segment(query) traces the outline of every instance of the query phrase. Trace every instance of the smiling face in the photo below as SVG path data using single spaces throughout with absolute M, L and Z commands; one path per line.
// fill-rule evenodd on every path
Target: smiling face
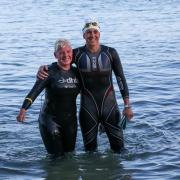
M 73 57 L 72 52 L 72 48 L 68 45 L 67 44 L 62 47 L 59 47 L 54 54 L 57 60 L 58 60 L 58 64 L 63 68 L 63 67 L 65 68 L 70 67 L 72 60 L 72 55 Z
M 87 30 L 86 30 L 83 36 L 86 41 L 86 45 L 89 46 L 99 46 L 100 32 L 96 29 L 92 28 Z

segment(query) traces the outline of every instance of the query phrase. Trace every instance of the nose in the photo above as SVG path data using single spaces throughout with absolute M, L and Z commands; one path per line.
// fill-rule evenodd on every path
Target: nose
M 92 31 L 92 36 L 95 37 L 95 33 L 93 32 Z
M 65 58 L 68 57 L 68 53 L 66 52 L 64 52 L 63 55 Z
M 92 31 L 89 33 L 93 36 L 96 34 L 94 33 L 96 32 Z

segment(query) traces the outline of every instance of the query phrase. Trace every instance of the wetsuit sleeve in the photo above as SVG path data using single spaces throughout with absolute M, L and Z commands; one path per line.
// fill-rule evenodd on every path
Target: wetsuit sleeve
M 72 63 L 78 64 L 77 63 L 77 58 L 79 49 L 77 48 L 75 49 L 73 49 L 73 59 Z
M 122 65 L 118 54 L 116 50 L 114 49 L 113 48 L 111 52 L 112 60 L 112 68 L 116 77 L 117 81 L 121 94 L 123 98 L 124 100 L 124 98 L 128 98 L 129 96 L 129 92 L 126 80 L 124 74 Z
M 78 83 L 79 91 L 80 94 L 82 87 L 82 82 L 79 72 L 77 72 Z
M 46 85 L 48 80 L 48 78 L 44 80 L 37 79 L 33 87 L 25 98 L 24 103 L 23 101 L 22 108 L 23 108 L 27 110 L 31 105 L 40 93 L 42 92 Z
M 85 46 L 84 46 L 77 48 L 73 49 L 73 59 L 72 63 L 75 63 L 77 65 L 78 62 L 77 62 L 82 53 L 85 51 Z

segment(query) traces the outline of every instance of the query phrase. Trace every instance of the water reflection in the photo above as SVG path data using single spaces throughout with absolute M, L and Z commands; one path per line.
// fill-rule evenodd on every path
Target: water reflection
M 62 180 L 66 179 L 75 180 L 89 180 L 110 179 L 108 180 L 115 179 L 124 179 L 128 180 L 131 179 L 131 175 L 123 166 L 120 159 L 120 155 L 109 153 L 105 154 L 97 153 L 90 154 L 86 153 L 79 155 L 75 155 L 69 154 L 65 156 L 67 157 L 54 159 L 47 157 L 42 164 L 43 164 L 43 169 L 45 172 L 45 176 L 43 177 L 47 180 Z

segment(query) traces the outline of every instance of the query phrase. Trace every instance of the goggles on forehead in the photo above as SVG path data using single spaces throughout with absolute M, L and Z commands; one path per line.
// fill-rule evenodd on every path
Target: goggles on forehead
M 89 22 L 91 23 L 86 23 L 84 27 L 85 28 L 87 28 L 91 26 L 96 26 L 100 28 L 97 22 Z
M 90 23 L 86 23 L 84 26 L 82 32 L 83 30 L 83 34 L 84 33 L 88 30 L 92 28 L 98 30 L 100 33 L 100 28 L 97 22 L 88 22 Z

